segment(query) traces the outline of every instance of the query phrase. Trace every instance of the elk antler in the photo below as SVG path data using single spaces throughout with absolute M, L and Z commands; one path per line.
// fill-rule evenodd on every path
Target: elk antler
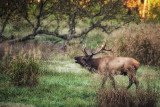
M 106 42 L 104 45 L 100 50 L 93 53 L 92 49 L 91 51 L 92 55 L 95 55 L 101 53 L 105 53 L 107 51 L 113 51 L 110 49 L 106 49 Z
M 105 53 L 107 51 L 113 51 L 110 49 L 106 49 L 106 42 L 103 47 L 98 51 L 94 52 L 93 51 L 91 48 L 90 52 L 89 54 L 86 50 L 86 47 L 82 49 L 82 51 L 85 55 L 86 56 L 91 56 L 101 53 Z
M 86 55 L 84 56 L 88 56 L 88 54 L 85 47 L 84 49 L 83 47 L 82 52 Z

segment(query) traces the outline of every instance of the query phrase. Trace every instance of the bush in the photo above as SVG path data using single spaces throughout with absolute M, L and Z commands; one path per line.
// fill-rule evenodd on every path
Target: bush
M 35 60 L 37 59 L 31 58 L 25 59 L 19 56 L 15 57 L 17 58 L 12 59 L 9 63 L 9 65 L 7 71 L 5 73 L 9 75 L 11 80 L 11 83 L 17 86 L 34 86 L 38 84 L 38 80 L 40 76 L 40 65 L 38 61 Z
M 159 46 L 160 40 L 160 31 L 159 29 L 160 25 L 154 25 L 150 24 L 146 25 L 147 24 L 143 24 L 139 25 L 136 25 L 132 26 L 126 30 L 126 29 L 121 33 L 120 34 L 116 41 L 114 41 L 115 45 L 117 46 L 116 49 L 118 56 L 121 56 L 132 57 L 136 59 L 142 63 L 145 64 L 153 65 L 157 65 L 157 67 L 160 63 L 160 44 Z
M 82 51 L 82 46 L 81 48 L 80 44 L 76 44 L 72 45 L 68 45 L 67 47 L 66 54 L 71 58 L 73 58 L 77 56 L 78 55 L 82 55 L 83 54 Z
M 28 48 L 28 52 L 23 48 L 17 49 L 16 51 L 16 47 L 9 46 L 4 49 L 4 54 L 1 60 L 1 64 L 0 69 L 1 73 L 6 74 L 4 75 L 9 76 L 12 84 L 18 86 L 36 86 L 38 84 L 38 80 L 40 76 L 41 72 L 40 67 L 40 63 L 41 55 L 40 51 L 36 50 L 37 49 L 32 48 L 29 50 Z
M 136 93 L 133 92 L 128 90 L 128 91 L 124 88 L 121 87 L 120 89 L 116 91 L 112 89 L 108 88 L 110 89 L 103 90 L 105 89 L 100 89 L 97 93 L 97 101 L 99 106 L 102 107 L 157 107 L 159 96 L 159 92 L 157 88 L 155 87 L 151 87 L 149 84 L 147 88 L 148 89 L 142 89 L 140 90 Z

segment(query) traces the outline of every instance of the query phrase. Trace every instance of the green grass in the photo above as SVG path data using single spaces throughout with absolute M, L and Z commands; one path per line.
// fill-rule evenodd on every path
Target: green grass
M 37 107 L 73 107 L 77 106 L 82 107 L 92 107 L 97 106 L 96 98 L 96 94 L 100 86 L 101 80 L 100 76 L 97 74 L 93 74 L 84 69 L 77 64 L 74 63 L 74 60 L 65 55 L 61 55 L 53 54 L 49 60 L 44 62 L 42 66 L 44 72 L 41 75 L 40 81 L 38 86 L 29 88 L 30 87 L 19 87 L 13 86 L 9 83 L 10 79 L 0 74 L 0 107 L 2 103 L 12 104 L 18 103 L 30 105 L 33 105 Z M 140 88 L 146 88 L 148 82 L 159 87 L 160 74 L 160 70 L 155 69 L 155 67 L 147 66 L 142 65 L 137 72 L 137 76 L 140 83 Z M 109 38 L 105 33 L 98 29 L 97 29 L 87 34 L 87 36 L 82 45 L 87 46 L 85 47 L 95 48 L 98 44 L 102 44 L 106 37 Z M 9 39 L 11 34 L 17 37 L 21 37 L 27 35 L 31 33 L 31 28 L 24 24 L 20 30 L 16 27 L 17 25 L 12 24 L 7 26 L 4 33 Z M 60 40 L 52 36 L 43 35 L 39 35 L 32 41 L 52 43 L 58 40 Z M 127 76 L 115 76 L 116 84 L 117 87 L 122 86 L 126 87 L 129 83 Z M 123 28 L 114 32 L 110 36 L 111 38 L 121 36 L 127 29 L 131 30 L 134 35 L 136 31 L 131 29 L 134 23 L 132 26 L 127 26 L 127 28 Z M 79 22 L 76 30 L 78 33 L 88 27 L 88 21 L 84 22 Z M 60 35 L 68 32 L 66 25 L 67 23 L 61 21 Z M 136 28 L 138 29 L 144 26 L 145 29 L 146 24 L 136 25 Z M 109 81 L 106 81 L 106 87 L 108 88 L 112 87 Z M 135 91 L 135 85 L 131 85 L 133 86 L 128 91 Z M 113 46 L 113 40 L 110 40 L 107 46 L 110 47 L 111 43 Z M 50 27 L 49 30 L 53 30 L 54 27 Z M 115 48 L 118 47 L 114 45 Z M 63 43 L 64 41 L 59 42 Z
M 2 75 L 0 75 L 0 102 L 5 103 L 17 103 L 24 104 L 33 105 L 37 107 L 88 107 L 92 107 L 97 106 L 96 99 L 96 93 L 100 86 L 101 80 L 99 75 L 90 73 L 86 70 L 81 67 L 77 64 L 74 63 L 74 60 L 64 55 L 56 55 L 54 54 L 51 59 L 45 62 L 44 62 L 42 67 L 44 70 L 40 79 L 40 84 L 36 87 L 17 87 L 10 85 L 9 80 L 9 78 Z M 138 78 L 140 81 L 140 86 L 144 88 L 145 88 L 146 84 L 147 78 L 152 82 L 152 81 L 156 83 L 158 85 L 159 80 L 158 77 L 159 77 L 158 72 L 154 67 L 141 66 L 137 73 Z M 128 78 L 123 76 L 115 76 L 117 86 L 121 85 L 126 87 L 128 84 Z M 128 90 L 132 91 L 135 90 L 135 86 L 134 85 Z M 107 80 L 106 87 L 110 87 L 110 84 Z
M 17 87 L 9 86 L 9 84 L 0 88 L 0 93 L 1 93 L 0 97 L 0 101 L 3 102 L 8 103 L 6 102 L 18 103 L 31 104 L 40 107 L 44 107 L 67 106 L 73 106 L 73 107 L 77 105 L 82 106 L 89 106 L 94 105 L 95 90 L 91 84 L 92 84 L 92 82 L 88 77 L 88 75 L 81 75 L 81 76 L 71 73 L 51 73 L 47 74 L 41 78 L 39 86 L 33 88 L 21 87 Z
M 54 62 L 48 61 L 47 65 L 44 64 L 44 67 L 50 67 L 50 69 L 47 68 L 40 79 L 40 84 L 36 87 L 29 88 L 27 87 L 19 87 L 11 86 L 9 83 L 9 78 L 6 77 L 1 75 L 0 78 L 0 102 L 6 103 L 10 102 L 11 103 L 17 103 L 30 104 L 34 105 L 38 107 L 64 107 L 86 106 L 90 106 L 95 105 L 96 88 L 91 78 L 91 74 L 84 69 L 79 68 L 81 67 L 79 65 L 73 64 L 77 69 L 80 69 L 83 71 L 75 73 L 71 69 L 67 68 L 66 67 L 66 72 L 64 69 L 64 73 L 61 69 L 61 72 L 56 69 L 64 66 L 66 65 L 62 63 L 68 64 L 68 60 L 64 59 L 62 60 L 66 60 L 63 63 L 60 61 Z M 56 63 L 62 64 L 63 65 L 54 64 Z M 73 63 L 72 59 L 70 61 Z M 75 68 L 72 69 L 76 70 Z

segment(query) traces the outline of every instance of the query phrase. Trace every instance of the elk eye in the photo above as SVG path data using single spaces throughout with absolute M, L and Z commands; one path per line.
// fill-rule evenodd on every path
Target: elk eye
M 84 57 L 83 60 L 87 61 L 89 58 L 90 57 Z

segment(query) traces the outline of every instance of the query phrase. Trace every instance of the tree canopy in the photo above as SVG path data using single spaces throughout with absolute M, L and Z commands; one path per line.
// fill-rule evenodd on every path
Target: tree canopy
M 9 41 L 10 44 L 31 39 L 34 39 L 37 35 L 41 34 L 50 35 L 60 38 L 64 40 L 69 41 L 75 38 L 85 37 L 89 32 L 97 28 L 98 28 L 102 29 L 105 33 L 109 34 L 114 30 L 125 24 L 130 22 L 134 20 L 134 15 L 129 15 L 128 16 L 127 11 L 124 7 L 124 1 L 122 0 L 38 0 L 40 1 L 34 0 L 3 0 L 0 7 L 0 19 L 2 26 L 0 30 L 0 38 L 6 37 L 3 34 L 5 27 L 8 23 L 14 22 L 18 23 L 18 21 L 22 20 L 26 22 L 32 30 L 31 31 L 28 35 L 24 35 L 23 37 L 14 39 Z M 85 28 L 83 31 L 79 32 L 76 31 L 76 29 L 78 21 L 83 20 L 87 20 L 85 19 L 89 20 L 89 24 L 88 22 L 89 27 Z M 61 22 L 63 21 L 67 22 L 68 33 L 61 33 L 60 30 L 60 22 Z M 49 29 L 52 24 L 53 21 L 57 23 L 54 25 L 54 29 L 51 30 Z M 49 23 L 43 23 L 46 19 Z M 114 25 L 113 22 L 117 22 Z

